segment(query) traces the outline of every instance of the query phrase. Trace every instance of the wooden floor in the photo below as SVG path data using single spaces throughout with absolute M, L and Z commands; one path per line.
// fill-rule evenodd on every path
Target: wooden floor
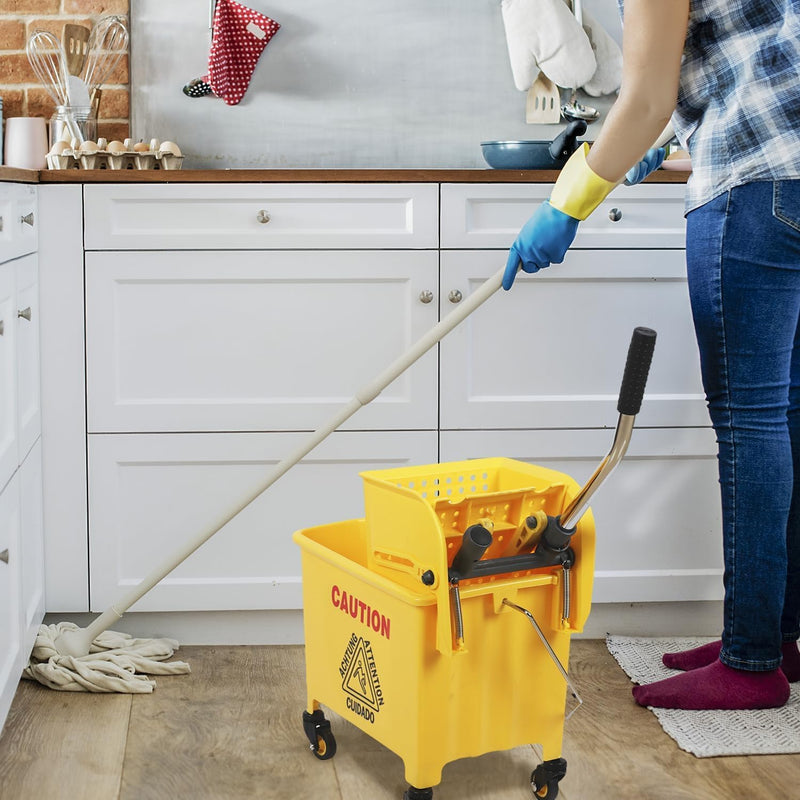
M 192 675 L 159 678 L 154 694 L 134 696 L 57 693 L 27 682 L 21 683 L 0 741 L 0 799 L 45 798 L 91 800 L 215 800 L 312 798 L 316 800 L 400 800 L 406 787 L 401 759 L 347 722 L 329 713 L 338 746 L 335 758 L 320 762 L 309 751 L 300 720 L 306 699 L 302 647 L 184 647 L 178 655 L 192 665 Z M 563 754 L 569 765 L 558 796 L 563 800 L 724 800 L 734 797 L 785 800 L 797 797 L 800 755 L 698 759 L 680 750 L 662 730 L 652 713 L 633 704 L 629 681 L 600 641 L 574 640 L 571 649 L 571 676 L 585 703 L 566 724 Z M 529 775 L 540 760 L 531 746 L 448 763 L 434 800 L 530 800 Z

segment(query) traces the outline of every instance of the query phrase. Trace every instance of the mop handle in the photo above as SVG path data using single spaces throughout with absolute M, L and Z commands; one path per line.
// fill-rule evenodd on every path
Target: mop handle
M 283 475 L 362 407 L 370 402 L 384 389 L 490 297 L 501 287 L 504 271 L 503 267 L 480 286 L 405 352 L 376 377 L 357 391 L 349 403 L 315 431 L 297 448 L 278 463 L 257 491 L 243 500 L 232 510 L 226 513 L 208 528 L 187 541 L 159 564 L 135 586 L 127 592 L 86 628 L 86 638 L 90 642 L 122 616 L 129 608 L 270 487 Z

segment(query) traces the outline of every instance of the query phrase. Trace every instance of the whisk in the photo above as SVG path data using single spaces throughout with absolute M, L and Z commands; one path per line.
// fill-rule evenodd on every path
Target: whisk
M 100 19 L 90 33 L 82 77 L 93 99 L 100 86 L 105 82 L 128 49 L 129 35 L 125 18 L 117 15 L 110 15 Z
M 26 45 L 26 53 L 29 61 L 37 77 L 57 106 L 69 107 L 69 81 L 63 49 L 60 42 L 56 36 L 48 31 L 42 30 L 36 30 L 31 35 Z M 70 132 L 79 142 L 83 144 L 84 138 L 77 124 L 71 114 L 65 113 L 65 119 Z

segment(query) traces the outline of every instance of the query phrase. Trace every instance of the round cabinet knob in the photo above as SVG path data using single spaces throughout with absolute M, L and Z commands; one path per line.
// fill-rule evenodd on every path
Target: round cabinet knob
M 420 302 L 424 304 L 428 304 L 432 302 L 434 296 L 432 291 L 428 290 L 424 290 L 420 293 L 419 298 Z
M 0 554 L 0 559 L 3 563 L 8 564 L 9 562 L 9 551 L 8 549 L 4 549 Z
M 257 214 L 257 219 L 259 223 L 265 224 L 270 222 L 270 216 L 268 212 L 264 210 L 259 210 Z
M 619 222 L 622 218 L 622 214 L 621 210 L 615 207 L 610 210 L 608 214 L 609 219 L 613 222 Z
M 0 336 L 4 335 L 4 321 L 2 320 L 0 320 Z
M 18 317 L 29 321 L 31 320 L 32 312 L 31 307 L 26 307 L 26 308 L 18 311 Z
M 454 304 L 461 302 L 463 296 L 460 290 L 454 289 L 449 292 L 448 297 L 449 301 Z
M 33 211 L 29 213 L 20 217 L 20 222 L 28 225 L 32 227 L 34 224 L 34 216 Z

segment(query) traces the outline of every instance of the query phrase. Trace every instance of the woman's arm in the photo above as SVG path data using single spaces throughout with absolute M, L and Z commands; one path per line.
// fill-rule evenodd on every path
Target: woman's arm
M 623 76 L 619 96 L 609 112 L 600 134 L 589 152 L 586 162 L 598 176 L 612 182 L 621 181 L 627 172 L 653 144 L 666 125 L 676 105 L 681 62 L 688 22 L 689 0 L 625 0 L 625 15 L 623 41 Z

